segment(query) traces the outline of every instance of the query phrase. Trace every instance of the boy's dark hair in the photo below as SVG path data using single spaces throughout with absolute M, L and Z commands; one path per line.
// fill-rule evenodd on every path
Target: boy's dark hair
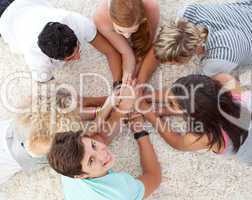
M 38 37 L 38 45 L 42 51 L 44 53 L 51 58 L 58 60 L 65 60 L 63 59 L 69 56 L 72 55 L 77 45 L 77 40 L 78 40 L 73 30 L 66 25 L 56 22 L 48 22 L 41 32 Z
M 203 126 L 203 132 L 197 132 L 191 131 L 195 134 L 201 137 L 205 134 L 207 134 L 209 141 L 209 148 L 213 147 L 216 143 L 220 149 L 225 142 L 222 132 L 222 130 L 226 131 L 232 143 L 234 152 L 238 152 L 239 149 L 246 139 L 248 135 L 248 129 L 245 130 L 241 128 L 227 119 L 223 115 L 219 109 L 220 108 L 225 112 L 231 116 L 236 118 L 240 118 L 240 112 L 242 108 L 240 103 L 233 101 L 232 95 L 230 91 L 227 91 L 221 94 L 220 92 L 222 88 L 221 83 L 208 77 L 204 75 L 196 75 L 192 74 L 178 79 L 174 84 L 171 90 L 172 94 L 176 96 L 181 96 L 185 95 L 185 88 L 188 93 L 189 98 L 177 99 L 176 100 L 179 105 L 181 109 L 185 110 L 186 113 L 184 115 L 186 119 L 192 120 L 192 123 L 202 122 Z M 246 119 L 242 119 L 242 123 L 248 127 L 250 123 L 250 117 Z M 249 117 L 251 115 L 247 109 L 243 108 L 243 112 L 246 112 Z M 194 102 L 194 107 L 191 106 Z M 193 89 L 198 88 L 195 90 Z
M 81 141 L 82 133 L 82 131 L 75 132 L 69 131 L 70 132 L 56 133 L 56 134 L 53 140 L 53 142 L 50 150 L 47 157 L 48 159 L 49 165 L 58 173 L 62 174 L 62 175 L 74 178 L 74 176 L 84 174 L 84 172 L 82 172 L 82 167 L 81 162 L 84 156 L 84 146 Z

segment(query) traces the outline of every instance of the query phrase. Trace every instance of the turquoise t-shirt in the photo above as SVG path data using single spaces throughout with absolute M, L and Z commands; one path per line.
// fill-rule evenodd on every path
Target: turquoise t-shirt
M 90 179 L 75 179 L 63 176 L 62 177 L 62 181 L 65 200 L 142 200 L 144 196 L 144 186 L 142 182 L 136 179 L 127 173 L 116 173 L 111 170 L 108 174 L 102 177 Z

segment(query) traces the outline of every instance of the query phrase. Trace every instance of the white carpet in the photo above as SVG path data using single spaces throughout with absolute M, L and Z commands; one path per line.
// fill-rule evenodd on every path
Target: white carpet
M 172 149 L 150 128 L 151 132 L 153 133 L 151 138 L 156 150 L 162 166 L 163 181 L 161 187 L 148 199 L 163 200 L 242 200 L 247 200 L 252 199 L 252 168 L 247 167 L 233 160 L 226 160 L 221 157 L 211 155 L 207 153 L 185 153 L 176 151 Z M 26 174 L 22 173 L 18 174 L 0 188 L 0 192 L 4 192 L 8 195 L 8 200 L 59 200 L 63 199 L 62 193 L 60 187 L 59 177 L 51 170 L 47 168 L 32 174 Z M 55 77 L 57 82 L 70 84 L 79 90 L 79 72 L 93 72 L 101 74 L 111 82 L 111 76 L 104 57 L 92 48 L 88 47 L 82 51 L 83 56 L 81 62 L 69 64 L 62 69 L 55 71 Z M 117 155 L 117 161 L 114 168 L 115 171 L 123 170 L 138 176 L 140 169 L 138 153 L 136 144 L 132 138 L 132 136 L 125 131 L 116 138 L 111 146 L 112 150 Z M 27 70 L 23 57 L 11 54 L 8 48 L 0 38 L 0 79 L 2 84 L 8 75 L 14 72 Z M 195 69 L 191 63 L 189 67 L 162 66 L 157 70 L 152 78 L 151 83 L 158 88 L 158 82 L 163 76 L 162 83 L 168 86 L 180 76 L 193 72 Z M 58 0 L 52 2 L 58 7 L 65 8 L 79 12 L 87 16 L 92 16 L 99 0 Z M 21 80 L 16 80 L 12 86 L 10 102 L 16 102 L 21 100 L 23 95 L 30 94 L 31 85 L 29 81 Z M 193 1 L 173 0 L 160 0 L 162 17 L 162 21 L 170 17 L 174 16 L 176 10 L 184 4 Z M 108 94 L 103 84 L 94 78 L 90 78 L 85 81 L 85 95 L 101 95 Z M 1 102 L 1 117 L 5 117 L 7 112 L 3 107 Z M 196 2 L 212 2 L 199 0 Z M 245 74 L 245 80 L 248 74 Z

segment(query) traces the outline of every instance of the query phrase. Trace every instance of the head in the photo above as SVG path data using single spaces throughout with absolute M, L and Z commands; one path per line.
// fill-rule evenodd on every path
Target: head
M 25 145 L 26 151 L 33 157 L 39 157 L 46 156 L 51 146 L 55 133 L 59 132 L 68 131 L 77 131 L 83 129 L 83 125 L 78 109 L 73 110 L 66 112 L 64 112 L 63 108 L 68 108 L 68 105 L 63 105 L 63 102 L 69 102 L 67 97 L 57 95 L 55 100 L 54 96 L 51 98 L 39 96 L 29 100 L 31 107 L 29 112 L 18 114 L 16 117 L 16 130 L 22 134 L 26 134 L 26 138 Z
M 64 24 L 62 24 L 58 22 L 48 22 L 41 32 L 38 37 L 38 45 L 43 53 L 44 53 L 49 57 L 57 60 L 68 61 L 78 60 L 80 57 L 80 44 L 74 32 L 71 28 Z
M 150 30 L 148 21 L 145 13 L 143 1 L 141 0 L 126 0 L 128 1 L 120 0 L 111 0 L 110 7 L 110 15 L 113 25 L 114 28 L 117 33 L 120 34 L 126 38 L 130 38 L 132 42 L 132 47 L 136 54 L 136 55 L 141 56 L 145 55 L 148 50 L 149 50 L 151 42 L 150 39 Z
M 54 138 L 50 151 L 48 155 L 48 160 L 51 167 L 57 172 L 65 176 L 76 178 L 95 178 L 100 177 L 106 175 L 113 165 L 114 163 L 114 157 L 106 145 L 100 142 L 89 137 L 83 135 L 82 131 L 74 132 L 69 132 L 57 133 Z
M 203 28 L 182 20 L 173 21 L 168 25 L 161 27 L 154 45 L 155 55 L 158 60 L 162 63 L 166 63 L 179 64 L 187 63 L 193 56 L 198 54 L 198 52 L 202 52 L 202 47 L 207 37 L 207 30 Z
M 185 120 L 190 120 L 190 124 L 198 123 L 200 122 L 203 126 L 203 131 L 199 131 L 189 130 L 193 133 L 200 136 L 207 134 L 209 141 L 209 148 L 212 148 L 212 146 L 217 144 L 220 150 L 224 143 L 223 133 L 222 135 L 221 129 L 224 129 L 226 131 L 233 143 L 233 149 L 236 153 L 242 144 L 245 140 L 248 134 L 247 130 L 240 128 L 224 117 L 219 108 L 220 108 L 227 114 L 236 118 L 239 118 L 240 114 L 240 104 L 234 102 L 231 93 L 227 91 L 221 94 L 220 91 L 222 89 L 222 85 L 217 81 L 203 75 L 188 75 L 190 76 L 183 77 L 177 80 L 173 85 L 170 91 L 170 93 L 176 98 L 173 100 L 173 104 L 178 106 L 184 113 Z M 186 96 L 186 92 L 188 94 L 186 98 L 180 98 Z M 221 95 L 218 97 L 219 93 Z

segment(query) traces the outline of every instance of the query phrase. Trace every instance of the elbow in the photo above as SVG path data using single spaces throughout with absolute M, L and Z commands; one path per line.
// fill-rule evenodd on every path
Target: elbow
M 177 144 L 173 144 L 166 142 L 174 149 L 180 151 L 186 152 L 189 150 L 183 145 Z
M 184 142 L 183 137 L 179 136 L 175 136 L 177 137 L 176 139 L 172 138 L 171 140 L 171 138 L 166 136 L 166 134 L 176 134 L 174 133 L 162 133 L 164 134 L 160 134 L 163 139 L 164 139 L 166 143 L 172 147 L 172 148 L 177 150 L 180 151 L 188 151 L 187 145 Z

